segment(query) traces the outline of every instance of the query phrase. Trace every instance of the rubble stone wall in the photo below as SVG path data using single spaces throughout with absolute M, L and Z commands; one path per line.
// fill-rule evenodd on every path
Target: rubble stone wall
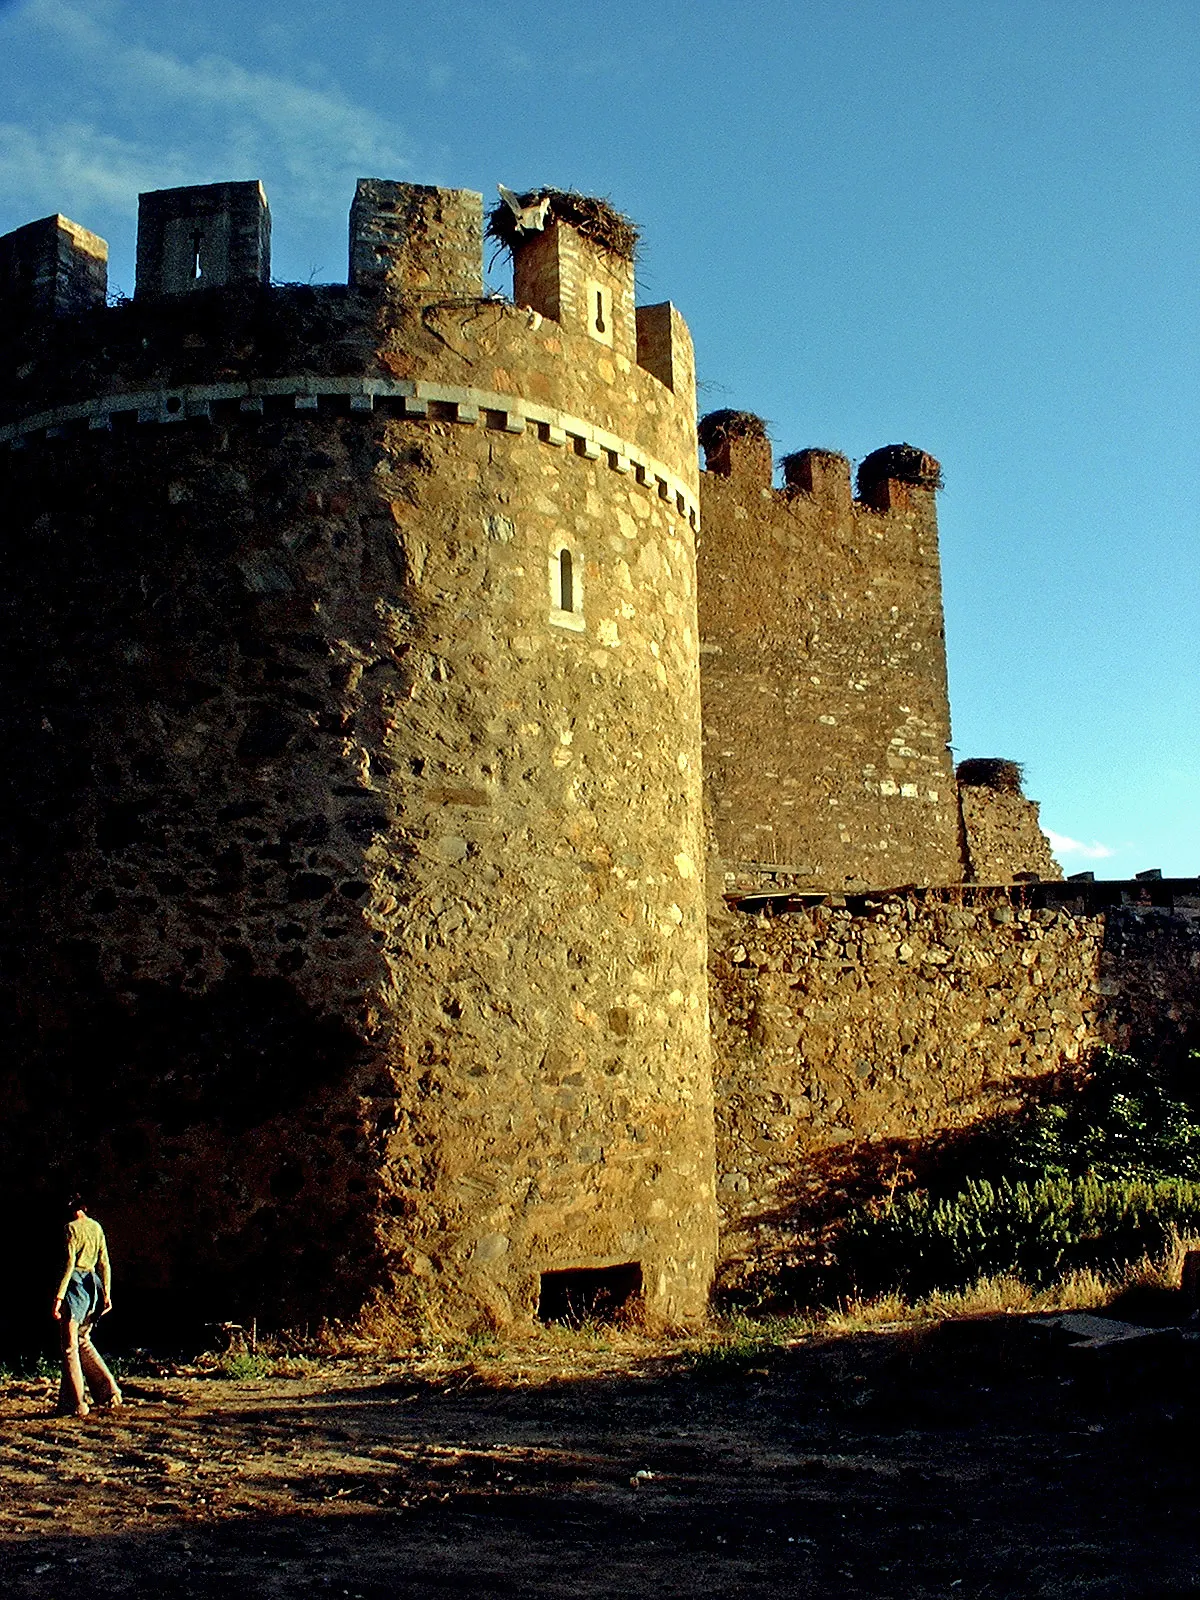
M 777 1223 L 795 1225 L 815 1210 L 837 1210 L 836 1182 L 872 1169 L 889 1148 L 913 1153 L 943 1135 L 1020 1108 L 1031 1086 L 1044 1084 L 1102 1042 L 1121 1048 L 1200 1043 L 1200 907 L 1115 907 L 1094 915 L 1014 906 L 1006 895 L 984 905 L 885 898 L 860 911 L 824 905 L 787 914 L 732 918 L 713 943 L 712 964 L 719 1197 L 726 1276 L 734 1277 L 778 1246 Z
M 1039 805 L 1017 792 L 960 782 L 959 789 L 968 880 L 984 884 L 1007 884 L 1019 875 L 1046 881 L 1061 880 L 1063 874 L 1039 825 Z
M 950 733 L 934 490 L 894 481 L 882 510 L 852 499 L 848 461 L 822 453 L 809 475 L 811 487 L 771 488 L 769 446 L 750 440 L 732 442 L 720 470 L 703 473 L 699 583 L 706 784 L 721 855 L 732 874 L 747 862 L 785 864 L 799 883 L 830 889 L 955 882 L 962 878 L 957 791 L 948 745 Z

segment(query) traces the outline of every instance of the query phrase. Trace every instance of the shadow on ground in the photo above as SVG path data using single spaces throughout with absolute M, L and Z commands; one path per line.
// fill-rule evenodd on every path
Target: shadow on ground
M 200 1381 L 147 1383 L 125 1413 L 77 1424 L 45 1419 L 32 1392 L 8 1394 L 0 1404 L 0 1587 L 11 1600 L 54 1600 L 71 1592 L 107 1597 L 361 1596 L 663 1596 L 1072 1597 L 1106 1600 L 1200 1594 L 1196 1378 L 1164 1358 L 1137 1367 L 1063 1366 L 1063 1356 L 1013 1317 L 926 1330 L 814 1340 L 786 1350 L 747 1350 L 721 1359 L 639 1358 L 600 1372 L 542 1383 L 518 1358 L 422 1377 L 399 1367 L 385 1377 L 336 1373 L 250 1385 Z

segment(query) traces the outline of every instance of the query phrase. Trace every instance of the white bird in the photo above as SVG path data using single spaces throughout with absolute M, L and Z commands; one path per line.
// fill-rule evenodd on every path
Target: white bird
M 544 230 L 547 216 L 550 206 L 550 197 L 546 196 L 530 205 L 523 205 L 518 195 L 502 184 L 498 184 L 497 188 L 502 200 L 508 207 L 514 216 L 517 233 L 530 233 Z

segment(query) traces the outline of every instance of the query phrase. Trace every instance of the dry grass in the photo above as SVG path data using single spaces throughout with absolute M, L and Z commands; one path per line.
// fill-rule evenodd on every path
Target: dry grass
M 884 1325 L 899 1325 L 974 1316 L 1025 1313 L 1029 1314 L 1104 1309 L 1133 1289 L 1178 1290 L 1185 1252 L 1197 1245 L 1191 1240 L 1176 1239 L 1170 1251 L 1159 1257 L 1144 1257 L 1109 1275 L 1090 1269 L 1076 1270 L 1046 1288 L 1036 1289 L 1013 1275 L 985 1277 L 962 1291 L 937 1291 L 911 1304 L 896 1292 L 865 1301 L 851 1300 L 826 1314 L 821 1325 L 829 1332 L 850 1333 Z
M 653 1331 L 642 1326 L 587 1323 L 577 1327 L 531 1323 L 513 1329 L 418 1335 L 396 1313 L 378 1314 L 353 1330 L 327 1327 L 302 1350 L 291 1340 L 287 1349 L 266 1338 L 252 1357 L 241 1350 L 202 1359 L 190 1369 L 194 1374 L 248 1380 L 316 1377 L 329 1366 L 398 1365 L 413 1381 L 430 1383 L 448 1393 L 471 1389 L 534 1388 L 595 1375 L 662 1365 L 664 1370 L 683 1359 L 692 1366 L 718 1374 L 744 1370 L 771 1353 L 809 1339 L 912 1327 L 964 1318 L 1105 1309 L 1131 1290 L 1179 1290 L 1184 1253 L 1198 1242 L 1178 1238 L 1164 1256 L 1142 1259 L 1108 1275 L 1091 1270 L 1076 1271 L 1040 1290 L 1011 1275 L 982 1278 L 964 1290 L 936 1292 L 911 1303 L 897 1292 L 790 1315 L 754 1316 L 743 1312 L 714 1317 L 701 1331 Z

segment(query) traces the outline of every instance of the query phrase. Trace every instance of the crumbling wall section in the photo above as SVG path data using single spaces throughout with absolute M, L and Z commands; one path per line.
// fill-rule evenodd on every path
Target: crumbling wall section
M 1023 796 L 1021 764 L 998 758 L 974 758 L 960 763 L 957 773 L 967 881 L 985 884 L 1006 884 L 1018 881 L 1061 881 L 1063 875 L 1039 823 L 1039 806 Z
M 966 855 L 968 881 L 984 884 L 1002 884 L 1024 880 L 1056 881 L 1062 879 L 1062 869 L 1052 855 L 1049 843 L 1039 824 L 1039 803 L 1026 799 L 1022 794 L 960 783 L 960 799 Z

